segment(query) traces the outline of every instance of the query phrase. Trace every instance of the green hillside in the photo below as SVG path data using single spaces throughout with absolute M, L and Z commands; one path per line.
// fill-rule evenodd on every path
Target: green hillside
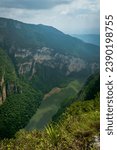
M 86 95 L 93 95 L 95 91 L 91 90 L 86 90 L 89 88 L 88 87 L 92 89 L 95 85 L 94 83 L 98 83 L 97 85 L 99 84 L 99 80 L 98 76 L 100 75 L 96 74 L 88 78 L 88 79 L 82 88 L 79 83 L 79 82 L 74 81 L 70 83 L 67 87 L 63 89 L 59 92 L 55 94 L 51 94 L 48 98 L 46 94 L 46 99 L 42 101 L 42 104 L 41 104 L 39 109 L 36 114 L 32 118 L 29 124 L 26 128 L 27 129 L 32 131 L 28 131 L 24 129 L 16 133 L 14 138 L 10 139 L 5 139 L 0 141 L 0 147 L 2 147 L 2 150 L 8 149 L 12 150 L 16 149 L 20 150 L 21 149 L 26 150 L 24 149 L 35 150 L 89 150 L 97 150 L 99 149 L 99 145 L 100 123 L 100 106 L 99 95 L 99 91 L 98 87 L 95 95 L 94 98 L 87 99 L 83 100 L 79 100 L 77 96 L 77 92 L 80 88 L 81 88 L 80 93 L 80 96 L 81 94 L 86 92 Z M 70 100 L 70 102 L 69 106 L 65 107 L 63 112 L 57 116 L 55 117 L 59 118 L 59 121 L 55 122 L 51 119 L 47 121 L 47 118 L 51 118 L 53 114 L 57 112 L 57 110 L 54 110 L 62 107 L 59 107 L 63 105 L 69 103 Z M 76 96 L 75 100 L 69 97 L 71 93 L 71 96 Z M 42 129 L 45 123 L 46 126 L 43 130 L 35 130 L 38 129 Z M 51 121 L 50 124 L 46 124 L 50 121 Z M 60 101 L 61 103 L 58 102 Z M 59 106 L 58 108 L 56 107 Z
M 59 122 L 59 123 L 55 124 L 51 124 L 46 127 L 45 130 L 41 131 L 35 130 L 29 132 L 29 131 L 22 130 L 16 134 L 15 139 L 10 139 L 8 140 L 6 139 L 0 142 L 0 147 L 2 147 L 2 150 L 6 150 L 7 149 L 12 150 L 16 149 L 21 150 L 21 149 L 26 150 L 73 150 L 98 150 L 99 148 L 99 142 L 98 144 L 97 140 L 99 137 L 100 118 L 99 105 L 99 99 L 98 95 L 95 99 L 88 101 L 79 101 L 74 103 L 63 113 Z
M 100 91 L 100 77 L 99 73 L 100 72 L 96 73 L 90 76 L 89 77 L 86 82 L 82 88 L 79 92 L 77 96 L 79 100 L 86 100 L 93 99 L 97 93 L 98 92 Z
M 28 122 L 39 106 L 42 99 L 42 95 L 40 91 L 37 91 L 35 90 L 27 84 L 17 77 L 14 65 L 10 58 L 7 54 L 5 50 L 0 49 L 0 99 L 0 139 L 2 138 L 9 137 L 13 137 L 16 132 L 20 129 L 24 128 Z M 4 97 L 4 99 L 1 98 Z
M 0 76 L 1 78 L 4 74 L 5 79 L 8 80 L 15 81 L 16 80 L 16 76 L 15 69 L 13 63 L 10 58 L 5 51 L 6 50 L 4 50 L 0 48 Z
M 68 84 L 69 85 L 65 88 L 62 88 L 60 92 L 54 94 L 54 93 L 50 96 L 46 98 L 46 99 L 42 101 L 40 106 L 35 114 L 31 119 L 29 123 L 26 127 L 27 130 L 38 129 L 43 129 L 51 120 L 52 122 L 52 118 L 57 112 L 59 108 L 60 110 L 61 105 L 66 101 L 68 102 L 69 101 L 71 97 L 75 97 L 77 95 L 79 88 L 80 90 L 81 84 L 76 80 Z
M 36 91 L 29 86 L 23 83 L 19 85 L 23 86 L 22 87 L 22 93 L 20 94 L 11 94 L 11 95 L 7 97 L 3 105 L 0 106 L 0 138 L 8 137 L 12 137 L 18 130 L 24 128 L 28 122 L 39 106 L 42 98 L 41 95 L 41 93 Z
M 59 118 L 64 111 L 65 113 L 66 108 L 68 107 L 74 102 L 78 100 L 78 101 L 83 100 L 81 101 L 87 100 L 94 99 L 98 92 L 99 94 L 100 90 L 100 77 L 99 73 L 94 73 L 96 74 L 93 74 L 90 76 L 89 77 L 86 81 L 81 87 L 78 92 L 77 96 L 75 97 L 69 97 L 69 101 L 67 98 L 67 100 L 62 102 L 61 105 L 61 106 L 58 110 L 56 114 L 53 116 L 52 120 L 55 121 L 59 121 Z

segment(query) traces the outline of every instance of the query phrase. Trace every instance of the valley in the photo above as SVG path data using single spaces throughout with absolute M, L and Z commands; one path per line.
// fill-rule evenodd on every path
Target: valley
M 95 45 L 95 42 L 91 40 L 91 44 L 79 38 L 64 33 L 54 27 L 41 24 L 30 24 L 11 19 L 4 18 L 0 18 L 0 145 L 3 150 L 7 149 L 12 150 L 16 149 L 29 150 L 46 150 L 48 146 L 48 150 L 59 150 L 76 149 L 82 150 L 81 147 L 85 149 L 92 147 L 95 147 L 95 136 L 99 139 L 99 97 L 100 89 L 99 91 L 100 79 L 99 75 L 100 63 L 100 49 L 99 44 Z
M 16 85 L 17 83 L 19 88 L 20 86 L 18 82 L 21 80 L 29 85 L 36 90 L 39 90 L 43 92 L 43 94 L 47 93 L 55 87 L 63 86 L 64 88 L 72 80 L 76 80 L 84 82 L 89 75 L 93 73 L 97 70 L 99 70 L 99 46 L 92 44 L 86 43 L 79 39 L 66 34 L 60 31 L 53 27 L 40 24 L 38 25 L 22 23 L 22 22 L 10 19 L 0 18 L 0 49 L 1 47 L 0 54 L 1 58 L 0 71 L 0 78 L 4 77 L 6 82 L 7 83 Z M 5 60 L 8 58 L 9 62 Z
M 72 102 L 67 108 L 63 107 L 59 108 L 60 110 L 58 111 L 56 116 L 54 117 L 58 119 L 59 120 L 50 123 L 42 130 L 38 130 L 38 128 L 40 129 L 43 125 L 43 123 L 48 122 L 47 117 L 51 117 L 50 113 L 49 112 L 53 110 L 48 108 L 44 109 L 39 114 L 39 109 L 36 114 L 36 115 L 33 116 L 34 120 L 30 120 L 35 124 L 30 124 L 29 130 L 28 131 L 24 129 L 21 130 L 16 133 L 14 138 L 6 139 L 0 141 L 0 147 L 1 147 L 5 150 L 6 148 L 10 148 L 10 150 L 18 149 L 45 150 L 48 148 L 48 150 L 65 150 L 63 149 L 83 150 L 87 149 L 88 150 L 99 150 L 100 146 L 99 144 L 100 142 L 99 136 L 100 124 L 100 110 L 99 91 L 99 87 L 96 89 L 97 93 L 93 99 L 91 98 L 94 96 L 93 89 L 92 91 L 88 90 L 89 88 L 94 89 L 97 84 L 95 84 L 95 80 L 98 84 L 99 82 L 99 74 L 90 77 L 89 78 L 86 83 L 80 90 L 79 94 Z M 45 118 L 46 116 L 46 122 L 44 118 L 43 117 L 42 124 L 39 121 L 38 124 L 35 122 L 41 117 L 40 114 L 42 114 Z M 70 87 L 73 87 L 73 85 L 78 85 L 73 81 Z M 91 99 L 89 99 L 83 100 L 86 96 L 87 98 L 89 94 Z M 57 94 L 53 94 L 48 98 L 47 99 L 51 98 L 53 96 Z M 82 95 L 82 100 L 79 100 L 80 95 Z M 67 100 L 68 104 L 69 99 L 69 97 Z M 43 115 L 47 112 L 48 112 L 46 115 Z M 72 90 L 70 89 L 69 93 Z M 43 103 L 42 101 L 42 105 L 44 106 Z M 68 95 L 68 90 L 67 93 Z M 35 127 L 34 129 L 32 128 Z
M 55 88 L 54 88 L 55 93 L 54 91 L 50 96 L 49 96 L 43 99 L 43 100 L 40 105 L 40 106 L 35 114 L 34 114 L 29 123 L 26 127 L 25 129 L 27 130 L 40 129 L 38 130 L 43 129 L 44 129 L 45 126 L 52 121 L 52 118 L 57 112 L 60 108 L 63 102 L 64 103 L 67 99 L 67 103 L 71 98 L 77 97 L 76 96 L 82 85 L 82 83 L 79 83 L 76 79 L 75 81 L 71 81 L 68 85 L 67 87 L 63 88 L 60 89 L 60 88 L 56 88 L 57 90 L 59 89 L 59 91 L 57 91 L 57 94 Z

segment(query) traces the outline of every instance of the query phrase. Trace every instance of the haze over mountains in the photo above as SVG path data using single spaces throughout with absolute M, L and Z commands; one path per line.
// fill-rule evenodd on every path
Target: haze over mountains
M 100 46 L 100 35 L 98 34 L 73 34 L 72 36 L 82 40 L 87 43 L 96 44 L 94 45 Z

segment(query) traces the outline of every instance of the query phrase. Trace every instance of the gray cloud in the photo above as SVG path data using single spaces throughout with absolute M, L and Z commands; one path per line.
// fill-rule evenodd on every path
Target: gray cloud
M 99 0 L 0 0 L 0 16 L 2 17 L 9 18 L 17 20 L 28 23 L 37 24 L 43 24 L 47 25 L 52 26 L 66 33 L 76 33 L 80 34 L 93 33 L 99 33 L 100 31 L 100 11 Z
M 48 9 L 56 6 L 62 4 L 67 4 L 73 1 L 74 0 L 18 0 L 20 1 L 14 0 L 0 0 L 0 7 L 7 8 L 15 8 L 30 9 Z

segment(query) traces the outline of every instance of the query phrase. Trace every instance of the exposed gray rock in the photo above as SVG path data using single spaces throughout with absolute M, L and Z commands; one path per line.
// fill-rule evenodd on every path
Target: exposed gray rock
M 66 70 L 66 75 L 70 75 L 73 72 L 78 72 L 85 68 L 90 66 L 92 71 L 92 73 L 95 69 L 97 64 L 95 63 L 89 64 L 84 61 L 84 60 L 79 57 L 77 57 L 65 54 L 55 52 L 54 50 L 47 47 L 42 47 L 42 48 L 32 51 L 31 51 L 28 49 L 18 49 L 15 54 L 15 58 L 19 58 L 22 59 L 23 63 L 19 62 L 17 66 L 18 66 L 19 74 L 22 75 L 26 74 L 27 72 L 31 72 L 30 80 L 32 78 L 36 71 L 36 64 L 38 64 L 42 65 L 47 66 L 54 69 L 54 68 L 58 68 L 59 70 L 63 70 L 62 69 Z M 30 59 L 28 58 L 29 56 L 30 58 Z

